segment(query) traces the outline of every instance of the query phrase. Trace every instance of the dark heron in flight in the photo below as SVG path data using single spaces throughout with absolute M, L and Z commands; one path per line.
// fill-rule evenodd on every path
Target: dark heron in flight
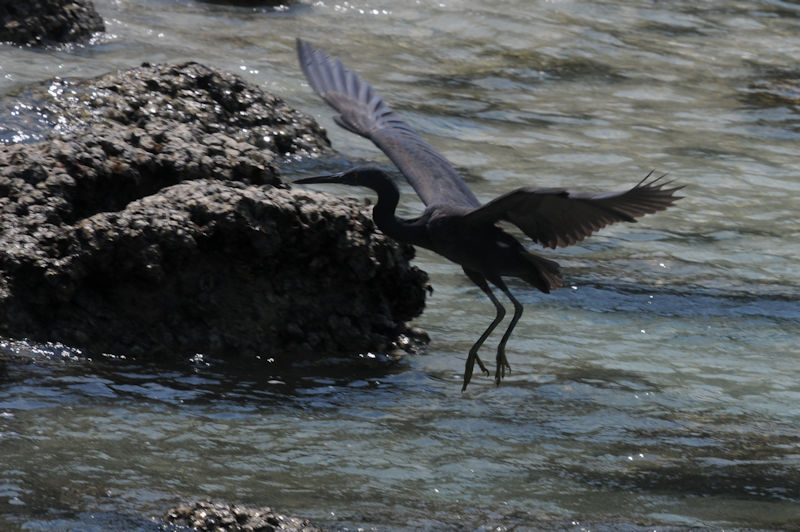
M 413 187 L 427 207 L 418 218 L 402 219 L 394 215 L 399 199 L 399 189 L 389 176 L 377 168 L 360 167 L 336 174 L 302 179 L 294 183 L 334 183 L 366 187 L 375 191 L 379 197 L 372 214 L 377 227 L 390 238 L 429 249 L 460 265 L 465 273 L 488 297 L 496 308 L 496 317 L 468 352 L 462 390 L 467 388 L 476 362 L 484 373 L 489 374 L 477 351 L 505 315 L 505 309 L 491 290 L 489 283 L 500 289 L 513 304 L 514 314 L 497 348 L 495 382 L 499 384 L 509 366 L 505 353 L 505 346 L 524 309 L 509 290 L 502 277 L 519 277 L 546 293 L 563 285 L 558 263 L 527 251 L 519 241 L 497 225 L 501 220 L 515 225 L 535 242 L 550 248 L 569 246 L 582 240 L 601 228 L 616 222 L 635 222 L 637 217 L 663 210 L 680 198 L 674 193 L 681 188 L 647 176 L 634 187 L 626 191 L 597 194 L 574 192 L 561 188 L 522 187 L 504 194 L 482 205 L 447 160 L 425 141 L 387 105 L 374 89 L 336 59 L 298 39 L 297 48 L 301 67 L 312 89 L 340 114 L 333 119 L 339 126 L 370 140 L 392 160 Z

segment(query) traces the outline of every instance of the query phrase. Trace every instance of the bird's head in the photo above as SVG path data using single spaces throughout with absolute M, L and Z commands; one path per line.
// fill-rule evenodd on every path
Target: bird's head
M 333 174 L 310 177 L 294 181 L 293 184 L 311 184 L 326 183 L 368 187 L 374 190 L 378 190 L 388 186 L 396 189 L 396 187 L 391 179 L 388 175 L 378 168 L 365 166 L 351 169 L 346 171 Z

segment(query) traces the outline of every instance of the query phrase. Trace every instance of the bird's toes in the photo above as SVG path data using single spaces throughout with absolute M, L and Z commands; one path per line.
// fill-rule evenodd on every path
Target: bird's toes
M 468 385 L 471 380 L 472 372 L 470 369 L 467 369 L 464 374 L 463 378 L 463 382 L 462 391 L 463 393 L 465 391 Z
M 475 362 L 476 362 L 483 373 L 488 376 L 490 373 L 489 371 L 481 360 L 479 356 L 475 355 Z
M 511 371 L 511 367 L 504 352 L 499 352 L 497 356 L 497 362 L 498 368 L 502 368 L 505 373 L 505 370 Z
M 464 373 L 463 380 L 462 392 L 465 391 L 471 379 L 474 370 L 474 366 L 477 361 L 480 366 L 483 366 L 479 359 L 476 352 L 470 351 L 468 355 L 466 360 Z

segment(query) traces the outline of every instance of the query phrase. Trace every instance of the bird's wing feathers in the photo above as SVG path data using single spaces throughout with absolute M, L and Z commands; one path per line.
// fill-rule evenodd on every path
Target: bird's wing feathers
M 535 189 L 531 187 L 523 187 L 502 195 L 467 214 L 464 219 L 465 223 L 482 224 L 505 220 L 514 224 L 532 239 L 543 246 L 552 248 L 569 246 L 584 239 L 596 231 L 610 224 L 623 221 L 632 222 L 638 217 L 665 209 L 681 197 L 673 195 L 681 186 L 668 187 L 669 182 L 661 182 L 659 178 L 648 181 L 649 175 L 628 191 L 602 194 L 575 193 L 564 189 Z
M 308 42 L 297 39 L 297 47 L 300 64 L 312 89 L 340 114 L 333 118 L 339 126 L 370 140 L 386 154 L 405 176 L 425 204 L 444 203 L 476 207 L 481 204 L 446 159 L 420 137 L 418 133 L 399 117 L 370 85 L 362 80 L 338 60 L 313 47 Z

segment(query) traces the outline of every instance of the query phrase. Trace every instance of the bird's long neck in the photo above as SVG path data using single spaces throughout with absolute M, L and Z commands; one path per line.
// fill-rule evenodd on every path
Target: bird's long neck
M 399 191 L 397 187 L 392 181 L 386 179 L 370 183 L 370 187 L 378 193 L 378 200 L 373 209 L 373 219 L 378 228 L 386 235 L 401 242 L 425 246 L 426 236 L 424 227 L 399 218 L 395 214 L 399 199 Z

